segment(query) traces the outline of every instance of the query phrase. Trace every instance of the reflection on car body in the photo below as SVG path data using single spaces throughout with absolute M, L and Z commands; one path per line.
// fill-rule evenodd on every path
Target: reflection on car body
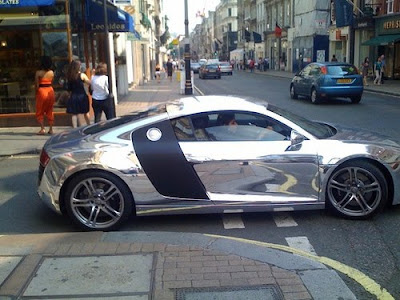
M 198 213 L 221 213 L 227 209 L 240 209 L 246 212 L 260 211 L 322 209 L 327 206 L 344 218 L 363 219 L 371 217 L 390 204 L 400 204 L 400 146 L 398 142 L 363 131 L 311 121 L 268 104 L 256 104 L 241 98 L 229 96 L 195 96 L 163 104 L 151 109 L 52 136 L 43 147 L 40 159 L 38 192 L 42 200 L 57 212 L 67 215 L 84 230 L 110 230 L 118 228 L 132 214 L 143 215 Z M 230 128 L 221 121 L 227 113 L 235 118 L 235 127 Z

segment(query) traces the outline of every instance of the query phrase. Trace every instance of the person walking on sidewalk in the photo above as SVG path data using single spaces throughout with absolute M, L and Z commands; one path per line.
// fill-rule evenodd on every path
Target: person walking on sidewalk
M 102 115 L 103 111 L 107 120 L 112 119 L 112 107 L 111 103 L 112 99 L 109 96 L 109 89 L 107 71 L 107 65 L 104 63 L 99 63 L 96 68 L 94 74 L 91 79 L 92 100 L 92 104 L 95 120 L 95 124 L 101 120 Z
M 171 61 L 171 59 L 169 59 L 166 65 L 167 67 L 167 75 L 170 81 L 171 83 L 172 81 L 173 65 Z
M 375 73 L 375 77 L 374 84 L 376 84 L 380 85 L 381 83 L 381 70 L 382 66 L 381 57 L 378 57 L 377 61 L 375 63 L 374 67 Z
M 155 75 L 158 83 L 160 83 L 161 73 L 161 68 L 160 64 L 156 64 L 155 71 Z
M 253 59 L 250 59 L 249 62 L 249 68 L 251 73 L 255 72 L 254 71 L 255 64 Z
M 40 68 L 35 74 L 36 106 L 36 118 L 41 127 L 39 132 L 36 134 L 41 135 L 45 134 L 44 120 L 44 116 L 46 115 L 49 126 L 48 134 L 53 134 L 53 129 L 54 117 L 53 108 L 55 101 L 55 94 L 52 86 L 52 82 L 54 78 L 54 72 L 50 69 L 52 65 L 52 59 L 48 56 L 43 56 L 41 59 L 41 63 Z
M 381 78 L 380 83 L 383 84 L 384 84 L 384 77 L 386 65 L 385 59 L 385 55 L 383 53 L 380 58 L 381 58 Z
M 368 86 L 367 80 L 369 68 L 369 58 L 367 57 L 366 56 L 362 65 L 362 73 L 364 86 Z
M 87 75 L 81 72 L 81 62 L 78 60 L 73 60 L 69 66 L 67 77 L 68 82 L 67 87 L 70 94 L 67 104 L 67 113 L 72 114 L 72 125 L 75 129 L 78 125 L 78 119 L 79 115 L 83 115 L 88 126 L 90 124 L 89 113 L 89 100 L 88 95 L 85 89 L 85 84 L 89 87 L 91 83 Z

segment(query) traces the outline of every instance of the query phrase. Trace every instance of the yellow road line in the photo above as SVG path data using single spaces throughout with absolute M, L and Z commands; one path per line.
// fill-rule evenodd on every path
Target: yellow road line
M 209 234 L 203 234 L 209 237 L 233 240 L 241 242 L 260 246 L 269 248 L 276 249 L 295 254 L 306 257 L 312 260 L 319 262 L 328 266 L 346 275 L 360 284 L 364 289 L 370 293 L 375 296 L 380 300 L 396 300 L 386 289 L 381 287 L 378 283 L 360 271 L 356 269 L 334 260 L 326 257 L 317 256 L 301 250 L 282 245 L 263 242 L 234 237 L 224 236 Z

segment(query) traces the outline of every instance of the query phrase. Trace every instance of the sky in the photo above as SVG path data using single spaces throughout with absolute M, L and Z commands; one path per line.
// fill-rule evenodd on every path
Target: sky
M 184 22 L 185 16 L 185 0 L 163 0 L 164 10 L 169 19 L 168 24 L 171 35 L 174 36 L 174 33 L 179 34 L 185 34 L 185 26 Z M 196 17 L 196 14 L 198 11 L 203 12 L 203 9 L 207 18 L 208 14 L 209 9 L 210 10 L 214 11 L 216 6 L 219 4 L 220 0 L 186 0 L 188 4 L 189 31 L 189 33 L 193 30 L 196 24 L 201 23 L 202 19 L 201 17 Z

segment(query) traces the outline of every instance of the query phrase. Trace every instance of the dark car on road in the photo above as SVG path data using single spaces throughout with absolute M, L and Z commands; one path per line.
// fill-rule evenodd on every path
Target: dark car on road
M 363 79 L 358 70 L 354 65 L 346 63 L 334 62 L 335 63 L 328 62 L 326 63 L 312 63 L 308 65 L 295 75 L 290 85 L 290 95 L 292 99 L 297 99 L 299 95 L 309 97 L 311 98 L 312 103 L 318 103 L 323 99 L 327 99 L 337 97 L 351 98 L 352 103 L 359 103 L 361 100 L 363 92 Z
M 220 67 L 218 63 L 207 63 L 203 65 L 202 65 L 200 69 L 199 70 L 199 78 L 202 79 L 211 78 L 215 78 L 220 79 L 221 77 L 221 71 Z

